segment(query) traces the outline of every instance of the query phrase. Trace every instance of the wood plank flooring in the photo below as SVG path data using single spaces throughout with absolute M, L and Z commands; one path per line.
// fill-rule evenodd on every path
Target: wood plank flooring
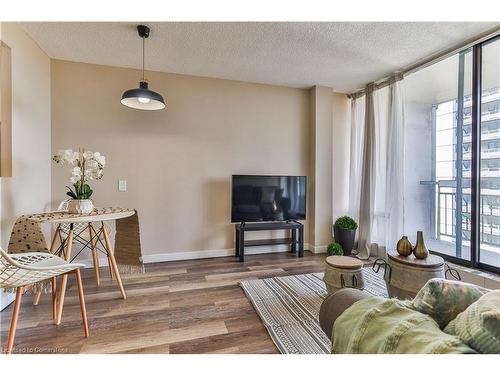
M 101 287 L 96 286 L 94 270 L 84 269 L 82 274 L 89 321 L 90 337 L 84 339 L 75 280 L 70 276 L 62 323 L 58 328 L 52 323 L 50 296 L 42 296 L 39 306 L 32 306 L 32 296 L 26 294 L 23 299 L 16 338 L 14 352 L 25 353 L 278 353 L 259 317 L 237 282 L 243 280 L 324 271 L 324 255 L 315 255 L 306 251 L 302 259 L 288 253 L 249 255 L 243 264 L 233 257 L 146 264 L 146 273 L 142 275 L 122 275 L 128 299 L 122 300 L 117 286 L 110 278 L 107 267 L 101 267 Z M 13 307 L 9 307 L 0 313 L 0 329 L 1 345 L 5 345 Z

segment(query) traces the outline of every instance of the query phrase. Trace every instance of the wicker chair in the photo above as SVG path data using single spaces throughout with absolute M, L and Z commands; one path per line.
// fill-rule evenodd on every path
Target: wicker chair
M 57 305 L 56 290 L 56 277 L 64 274 L 75 273 L 77 283 L 82 317 L 85 338 L 89 336 L 88 324 L 81 277 L 79 268 L 84 267 L 84 264 L 73 263 L 69 263 L 57 256 L 48 253 L 34 252 L 15 254 L 8 254 L 0 248 L 0 288 L 16 288 L 16 296 L 7 343 L 5 350 L 6 353 L 11 353 L 13 347 L 22 296 L 25 290 L 34 284 L 46 280 L 51 280 L 52 286 L 52 307 L 53 319 L 56 319 L 56 309 Z

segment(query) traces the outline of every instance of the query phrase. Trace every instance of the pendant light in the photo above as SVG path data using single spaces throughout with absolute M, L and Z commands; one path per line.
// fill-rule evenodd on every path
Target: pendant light
M 144 25 L 137 25 L 138 36 L 142 38 L 143 49 L 142 72 L 142 78 L 139 84 L 139 88 L 131 89 L 124 92 L 122 96 L 121 103 L 128 107 L 141 110 L 160 110 L 165 108 L 165 102 L 162 96 L 148 88 L 148 83 L 145 79 L 144 74 L 144 60 L 145 52 L 144 54 L 145 39 L 149 37 L 150 29 Z

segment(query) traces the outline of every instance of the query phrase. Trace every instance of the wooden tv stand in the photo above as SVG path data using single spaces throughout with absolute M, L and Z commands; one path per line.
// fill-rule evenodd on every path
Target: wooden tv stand
M 290 245 L 290 251 L 293 253 L 298 253 L 298 257 L 303 257 L 304 245 L 304 225 L 297 221 L 287 221 L 285 222 L 269 222 L 245 223 L 235 224 L 235 256 L 238 257 L 240 262 L 244 262 L 244 257 L 245 247 L 255 246 L 276 245 Z M 263 231 L 266 230 L 290 230 L 290 236 L 286 238 L 272 239 L 245 240 L 245 232 L 252 231 Z

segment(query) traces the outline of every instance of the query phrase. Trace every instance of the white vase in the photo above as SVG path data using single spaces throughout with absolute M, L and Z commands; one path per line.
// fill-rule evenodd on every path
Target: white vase
M 68 202 L 68 206 L 67 211 L 70 213 L 86 214 L 92 212 L 94 208 L 94 206 L 92 200 L 88 199 L 73 199 Z

